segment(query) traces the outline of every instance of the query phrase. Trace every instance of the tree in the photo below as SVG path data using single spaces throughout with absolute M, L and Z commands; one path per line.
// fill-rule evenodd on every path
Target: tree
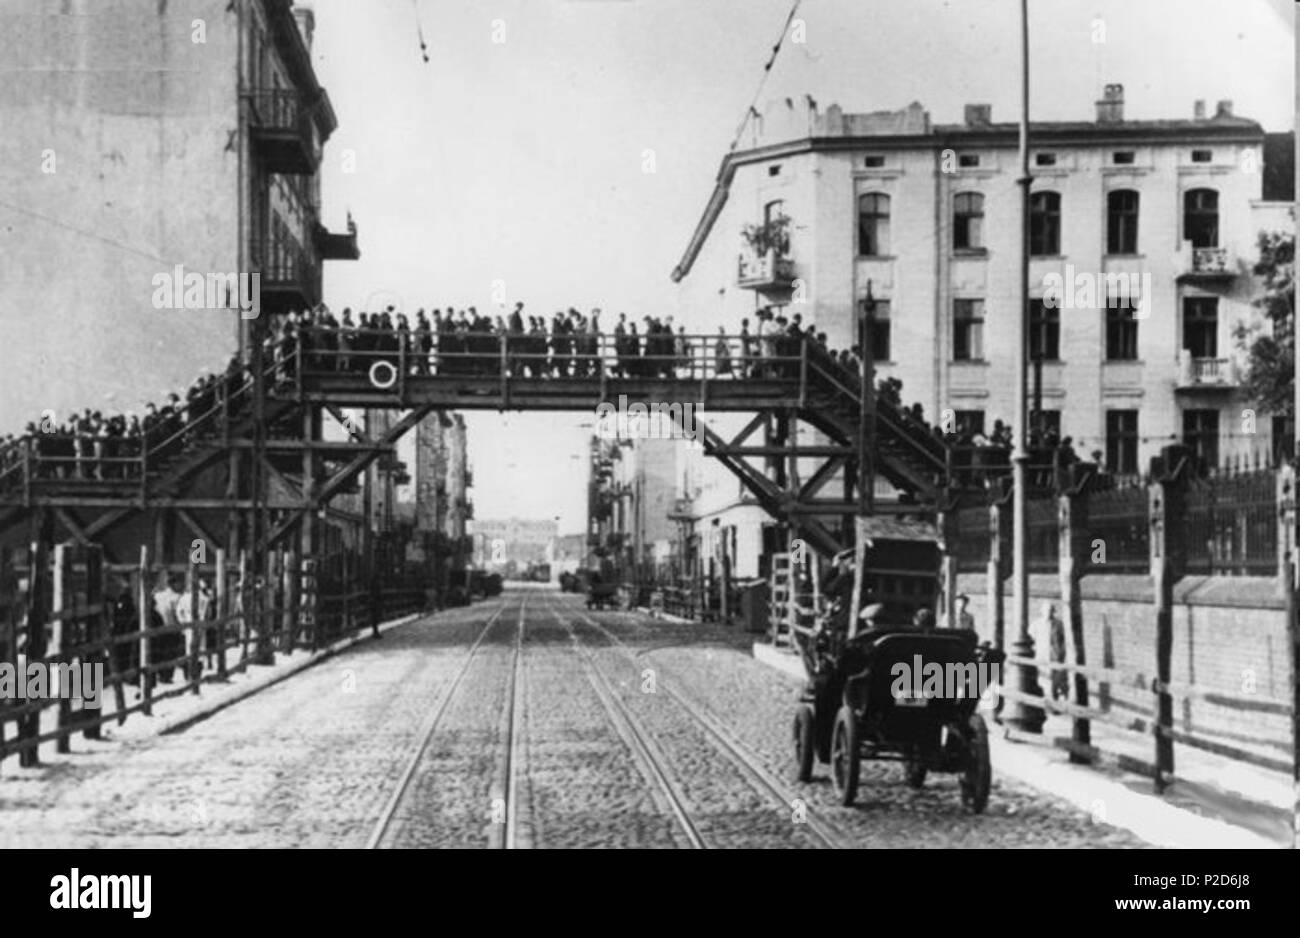
M 1258 409 L 1278 415 L 1293 416 L 1295 365 L 1295 331 L 1294 232 L 1261 232 L 1258 239 L 1259 259 L 1253 268 L 1254 274 L 1262 279 L 1262 291 L 1252 304 L 1263 313 L 1264 323 L 1253 325 L 1238 324 L 1235 331 L 1238 347 L 1246 351 L 1248 358 L 1244 389 Z

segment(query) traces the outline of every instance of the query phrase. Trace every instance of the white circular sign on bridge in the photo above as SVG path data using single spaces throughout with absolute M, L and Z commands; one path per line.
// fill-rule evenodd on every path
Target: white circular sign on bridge
M 379 360 L 374 363 L 369 370 L 369 379 L 373 386 L 380 390 L 386 390 L 392 388 L 396 382 L 398 375 L 396 367 L 390 362 L 386 360 Z M 387 373 L 387 380 L 382 380 L 380 375 Z

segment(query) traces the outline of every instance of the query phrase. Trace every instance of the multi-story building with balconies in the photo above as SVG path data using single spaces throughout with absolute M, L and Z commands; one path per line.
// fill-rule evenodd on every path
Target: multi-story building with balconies
M 1136 472 L 1166 443 L 1185 440 L 1210 462 L 1239 453 L 1266 453 L 1286 431 L 1271 415 L 1255 414 L 1239 388 L 1244 365 L 1233 333 L 1238 325 L 1257 322 L 1258 279 L 1252 273 L 1260 233 L 1294 230 L 1294 133 L 1271 134 L 1221 100 L 1211 114 L 1197 101 L 1190 119 L 1125 120 L 1122 87 L 1110 84 L 1096 105 L 1095 119 L 1031 124 L 1030 305 L 1027 315 L 1039 421 L 1070 437 L 1084 458 L 1097 450 L 1113 472 Z M 927 417 L 975 432 L 1013 418 L 1019 337 L 1020 203 L 1017 123 L 994 123 L 988 105 L 969 105 L 962 124 L 937 124 L 918 102 L 896 112 L 850 114 L 785 100 L 756 121 L 751 144 L 724 157 L 714 192 L 672 276 L 680 285 L 679 319 L 706 333 L 723 324 L 731 331 L 762 306 L 790 307 L 841 349 L 854 345 L 868 293 L 876 300 L 869 341 L 878 376 L 901 379 L 905 403 L 920 402 Z M 735 482 L 726 480 L 696 506 L 697 515 L 753 510 L 734 505 Z
M 355 224 L 335 235 L 322 223 L 319 170 L 323 148 L 338 121 L 310 60 L 314 15 L 286 0 L 173 0 L 163 4 L 130 0 L 9 0 L 0 11 L 0 53 L 6 63 L 6 79 L 0 86 L 0 246 L 7 272 L 0 279 L 0 318 L 13 362 L 0 379 L 0 429 L 9 429 L 49 408 L 57 413 L 109 401 L 124 409 L 188 384 L 204 369 L 219 369 L 246 336 L 247 322 L 228 309 L 157 309 L 154 277 L 176 269 L 204 275 L 260 272 L 262 314 L 309 306 L 321 301 L 321 265 L 325 260 L 358 258 Z

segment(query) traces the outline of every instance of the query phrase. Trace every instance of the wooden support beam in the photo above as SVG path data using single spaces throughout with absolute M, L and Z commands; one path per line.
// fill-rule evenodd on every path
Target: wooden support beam
M 223 547 L 221 542 L 198 522 L 188 510 L 177 508 L 177 515 L 178 519 L 208 544 L 219 550 Z

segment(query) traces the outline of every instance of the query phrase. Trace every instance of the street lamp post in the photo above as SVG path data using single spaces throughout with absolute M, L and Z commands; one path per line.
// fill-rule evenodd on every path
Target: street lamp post
M 1014 596 L 1013 621 L 1016 637 L 1012 652 L 1021 659 L 1034 658 L 1034 643 L 1029 631 L 1029 604 L 1027 558 L 1028 521 L 1027 517 L 1028 433 L 1029 330 L 1027 321 L 1029 304 L 1029 230 L 1031 177 L 1029 171 L 1029 56 L 1027 0 L 1020 0 L 1021 64 L 1021 111 L 1019 128 L 1020 246 L 1020 275 L 1015 297 L 1018 304 L 1019 342 L 1016 371 L 1015 447 L 1013 457 L 1013 564 Z M 1032 707 L 1021 697 L 1015 700 L 1006 721 L 1009 725 L 1025 732 L 1041 732 L 1045 714 L 1040 708 Z M 1036 669 L 1018 664 L 1014 688 L 1020 695 L 1031 696 L 1039 691 Z

